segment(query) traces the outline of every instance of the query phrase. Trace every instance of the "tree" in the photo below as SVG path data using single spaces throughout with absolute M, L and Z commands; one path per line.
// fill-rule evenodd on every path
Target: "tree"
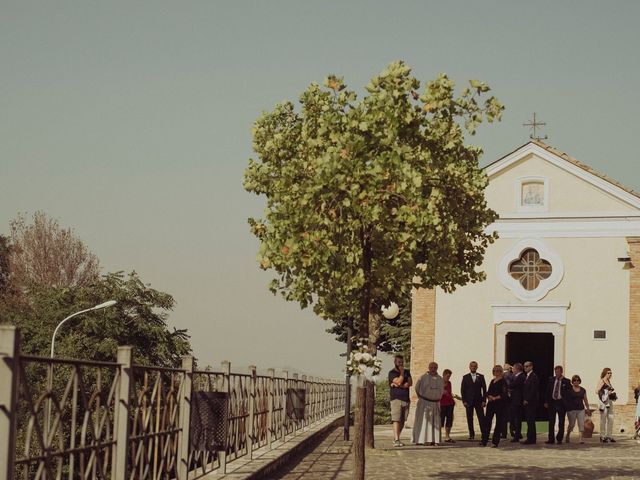
M 244 189 L 266 197 L 265 218 L 249 218 L 250 228 L 260 241 L 258 260 L 262 269 L 274 269 L 276 276 L 269 288 L 304 307 L 311 305 L 323 318 L 338 319 L 355 315 L 360 336 L 368 337 L 375 348 L 381 316 L 372 315 L 391 300 L 408 296 L 414 277 L 419 276 L 423 287 L 436 287 L 451 291 L 459 285 L 482 280 L 485 274 L 479 270 L 485 249 L 494 238 L 483 231 L 498 216 L 487 207 L 483 192 L 488 180 L 478 165 L 481 148 L 464 145 L 464 130 L 472 134 L 485 117 L 489 122 L 500 118 L 503 107 L 494 96 L 481 103 L 480 98 L 491 89 L 484 83 L 474 80 L 455 98 L 453 82 L 445 74 L 429 82 L 421 95 L 420 83 L 402 61 L 391 64 L 366 86 L 367 93 L 359 102 L 355 92 L 346 89 L 343 79 L 331 74 L 322 87 L 312 83 L 300 97 L 300 111 L 296 111 L 292 102 L 283 102 L 257 119 L 253 131 L 253 146 L 259 160 L 250 160 L 244 179 Z
M 0 235 L 0 296 L 6 294 L 9 288 L 10 270 L 9 258 L 10 246 L 9 238 L 3 235 Z
M 0 311 L 0 323 L 10 323 L 20 328 L 23 340 L 21 348 L 27 354 L 48 356 L 52 334 L 58 322 L 70 314 L 108 300 L 116 300 L 117 304 L 111 308 L 88 313 L 73 319 L 60 330 L 56 339 L 56 356 L 72 358 L 86 358 L 89 354 L 93 360 L 115 361 L 118 345 L 130 345 L 134 347 L 134 357 L 137 364 L 178 367 L 183 355 L 189 354 L 191 350 L 186 330 L 170 330 L 167 325 L 168 312 L 173 309 L 175 302 L 171 295 L 154 289 L 144 283 L 135 272 L 126 276 L 121 272 L 107 274 L 93 284 L 81 287 L 61 288 L 35 288 L 28 293 L 28 301 L 11 310 Z
M 56 288 L 88 285 L 99 279 L 99 260 L 70 228 L 62 228 L 56 220 L 49 217 L 43 212 L 38 211 L 33 214 L 33 223 L 29 224 L 24 215 L 19 215 L 10 222 L 10 234 L 11 248 L 9 258 L 11 269 L 11 283 L 20 290 L 35 288 L 51 287 Z

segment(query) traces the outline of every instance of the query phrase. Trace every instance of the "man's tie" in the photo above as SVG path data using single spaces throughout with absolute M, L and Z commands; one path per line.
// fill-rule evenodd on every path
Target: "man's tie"
M 559 379 L 556 379 L 553 392 L 553 399 L 555 400 L 559 400 L 560 398 L 560 385 L 561 383 Z

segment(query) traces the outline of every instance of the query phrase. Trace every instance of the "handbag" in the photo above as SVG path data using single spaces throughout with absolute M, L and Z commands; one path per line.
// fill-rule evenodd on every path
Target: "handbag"
M 591 415 L 589 412 L 585 417 L 583 435 L 584 438 L 591 438 L 594 430 L 594 424 L 592 420 Z

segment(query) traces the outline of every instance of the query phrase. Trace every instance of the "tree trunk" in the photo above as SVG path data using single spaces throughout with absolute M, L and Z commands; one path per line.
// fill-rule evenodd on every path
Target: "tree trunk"
M 365 449 L 364 436 L 366 400 L 366 388 L 358 385 L 356 396 L 356 404 L 354 422 L 353 451 L 353 471 L 352 480 L 365 480 Z
M 375 397 L 375 388 L 374 383 L 370 381 L 366 381 L 366 406 L 364 430 L 365 448 L 372 449 L 375 447 L 374 434 L 374 419 Z
M 360 337 L 366 339 L 372 355 L 375 355 L 376 351 L 375 347 L 371 347 L 370 327 L 372 323 L 371 316 L 371 282 L 372 260 L 372 247 L 369 239 L 365 232 L 361 232 L 361 239 L 363 251 L 362 265 L 364 276 L 364 281 L 362 294 L 361 317 L 361 326 Z M 368 448 L 374 448 L 373 427 L 373 421 L 375 394 L 373 383 L 366 380 L 364 389 L 365 391 L 365 396 L 363 404 L 363 421 L 362 425 L 364 440 L 364 444 Z

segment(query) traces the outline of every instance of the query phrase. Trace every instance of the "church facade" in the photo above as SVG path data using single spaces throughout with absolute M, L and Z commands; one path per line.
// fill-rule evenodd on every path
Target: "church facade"
M 463 286 L 451 294 L 440 290 L 417 289 L 413 292 L 411 366 L 414 378 L 425 372 L 430 361 L 438 362 L 440 370 L 451 368 L 454 393 L 458 392 L 461 378 L 467 373 L 470 360 L 477 361 L 489 381 L 493 365 L 531 360 L 539 377 L 545 380 L 553 374 L 553 365 L 563 365 L 567 378 L 579 373 L 593 405 L 596 400 L 594 390 L 603 368 L 608 366 L 613 372 L 612 383 L 618 392 L 618 405 L 629 412 L 634 404 L 633 390 L 640 376 L 640 195 L 561 152 L 539 141 L 532 141 L 484 168 L 490 180 L 486 192 L 487 204 L 499 214 L 499 219 L 487 229 L 498 232 L 499 238 L 487 249 L 482 269 L 488 275 L 484 282 Z M 457 421 L 464 420 L 464 409 L 458 408 Z

